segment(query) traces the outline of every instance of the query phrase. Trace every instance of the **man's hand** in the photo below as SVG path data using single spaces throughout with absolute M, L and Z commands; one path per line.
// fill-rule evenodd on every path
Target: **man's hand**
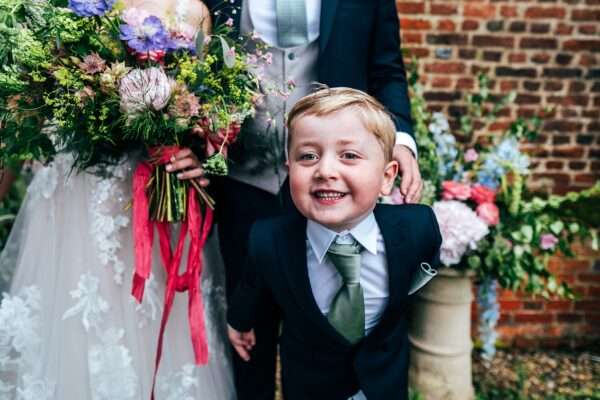
M 166 170 L 169 172 L 177 172 L 177 179 L 196 179 L 200 186 L 204 187 L 209 184 L 209 180 L 204 177 L 204 171 L 198 159 L 191 149 L 187 148 L 184 148 L 171 158 L 170 163 L 166 165 Z
M 256 343 L 255 335 L 253 329 L 248 332 L 240 332 L 234 329 L 228 325 L 228 336 L 231 343 L 234 348 L 240 357 L 245 361 L 250 361 L 250 352 L 252 348 Z
M 406 146 L 399 144 L 394 147 L 393 155 L 394 159 L 398 162 L 401 175 L 401 182 L 400 191 L 404 198 L 406 203 L 416 203 L 420 200 L 422 193 L 423 183 L 421 178 L 417 161 L 411 150 Z

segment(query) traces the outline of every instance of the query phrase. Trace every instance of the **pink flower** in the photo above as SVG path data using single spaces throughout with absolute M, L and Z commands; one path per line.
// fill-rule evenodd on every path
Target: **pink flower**
M 467 150 L 464 155 L 464 160 L 467 162 L 472 162 L 477 160 L 479 155 L 478 154 L 476 150 L 472 148 L 471 148 Z
M 452 181 L 444 181 L 442 184 L 443 191 L 442 196 L 444 200 L 453 200 L 451 199 L 465 200 L 469 199 L 471 192 L 470 187 L 466 184 L 458 182 Z
M 166 54 L 166 52 L 162 50 L 152 50 L 146 53 L 136 53 L 136 59 L 141 62 L 145 61 L 149 59 L 152 61 L 161 63 L 162 64 L 163 59 Z
M 495 191 L 484 186 L 479 184 L 475 184 L 471 189 L 471 199 L 477 203 L 478 205 L 484 203 L 494 203 L 495 201 L 496 191 Z
M 234 24 L 234 20 L 232 18 L 228 18 L 225 23 L 226 26 L 232 27 Z
M 488 202 L 484 203 L 478 205 L 476 209 L 477 216 L 489 225 L 495 225 L 499 223 L 499 210 L 497 206 L 493 203 Z
M 96 53 L 92 53 L 85 56 L 83 60 L 84 61 L 79 64 L 79 68 L 88 74 L 95 74 L 101 72 L 106 68 L 106 64 L 104 60 Z
M 540 238 L 540 247 L 544 250 L 550 250 L 554 248 L 559 241 L 557 237 L 556 236 L 552 234 L 546 233 L 547 234 L 542 234 Z

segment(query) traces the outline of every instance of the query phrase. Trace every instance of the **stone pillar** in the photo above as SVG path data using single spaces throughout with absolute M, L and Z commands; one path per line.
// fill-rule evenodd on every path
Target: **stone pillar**
M 409 339 L 411 343 L 411 360 L 409 374 L 409 380 L 411 387 L 423 395 L 426 400 L 470 400 L 474 398 L 474 392 L 471 374 L 472 370 L 471 357 L 472 344 L 471 337 L 471 304 L 473 297 L 471 289 L 471 274 L 443 267 L 436 277 L 416 294 L 412 312 L 412 318 L 409 330 Z

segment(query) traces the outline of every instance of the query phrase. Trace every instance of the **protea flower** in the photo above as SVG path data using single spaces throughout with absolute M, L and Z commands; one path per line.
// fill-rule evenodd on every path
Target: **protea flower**
M 128 114 L 134 114 L 149 110 L 159 111 L 167 105 L 170 99 L 175 83 L 175 81 L 168 77 L 162 69 L 154 67 L 147 69 L 134 69 L 121 79 L 119 90 L 121 100 L 120 105 L 122 111 Z

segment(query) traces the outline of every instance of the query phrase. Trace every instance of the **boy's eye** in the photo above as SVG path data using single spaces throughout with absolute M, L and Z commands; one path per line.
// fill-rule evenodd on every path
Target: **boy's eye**
M 352 160 L 361 158 L 359 156 L 359 155 L 353 152 L 346 152 L 342 153 L 342 158 Z
M 317 155 L 313 153 L 301 153 L 298 158 L 298 160 L 303 161 L 317 160 Z

